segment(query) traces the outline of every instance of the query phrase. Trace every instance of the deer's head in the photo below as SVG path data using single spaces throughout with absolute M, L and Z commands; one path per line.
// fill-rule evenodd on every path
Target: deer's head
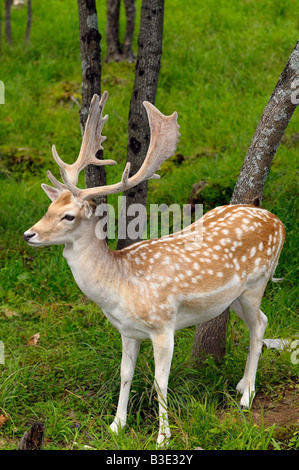
M 45 215 L 32 227 L 24 233 L 23 238 L 32 246 L 57 245 L 69 243 L 73 241 L 80 236 L 84 234 L 84 228 L 94 216 L 96 205 L 91 201 L 86 201 L 73 195 L 70 190 L 62 190 L 43 184 L 42 187 L 52 201 Z

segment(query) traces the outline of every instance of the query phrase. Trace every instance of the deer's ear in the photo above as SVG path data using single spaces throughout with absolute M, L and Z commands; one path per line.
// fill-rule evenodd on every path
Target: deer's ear
M 60 190 L 58 189 L 43 183 L 44 184 L 41 184 L 42 189 L 44 190 L 47 195 L 51 200 L 51 201 L 55 201 L 59 196 L 60 194 Z
M 96 209 L 96 205 L 91 201 L 84 201 L 84 210 L 86 218 L 88 218 L 88 219 L 94 214 Z

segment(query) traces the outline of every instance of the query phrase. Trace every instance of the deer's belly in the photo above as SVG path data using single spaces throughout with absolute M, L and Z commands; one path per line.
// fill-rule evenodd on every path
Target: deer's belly
M 130 338 L 139 339 L 145 339 L 150 338 L 152 331 L 152 326 L 130 317 L 126 316 L 120 307 L 113 310 L 103 310 L 104 314 L 113 326 L 123 335 Z
M 224 288 L 209 293 L 197 292 L 183 296 L 181 296 L 181 301 L 176 316 L 175 330 L 178 330 L 190 326 L 206 322 L 218 316 L 240 295 L 242 288 L 238 282 L 233 282 Z
M 188 306 L 182 306 L 179 310 L 176 316 L 175 330 L 179 330 L 184 328 L 209 321 L 221 314 L 231 303 L 231 301 L 227 301 L 229 302 L 219 304 L 219 305 L 202 310 L 200 308 L 196 308 Z

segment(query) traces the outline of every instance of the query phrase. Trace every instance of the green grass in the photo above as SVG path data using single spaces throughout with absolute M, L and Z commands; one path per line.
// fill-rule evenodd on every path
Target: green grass
M 155 449 L 158 426 L 157 403 L 153 387 L 154 368 L 151 345 L 144 341 L 138 360 L 129 405 L 128 427 L 116 438 L 108 429 L 117 405 L 121 351 L 120 336 L 99 310 L 80 293 L 61 254 L 61 247 L 32 249 L 23 242 L 22 233 L 44 214 L 49 202 L 39 185 L 46 180 L 46 168 L 58 174 L 51 157 L 51 146 L 54 142 L 62 158 L 70 162 L 77 156 L 80 145 L 79 107 L 69 98 L 69 93 L 80 99 L 81 69 L 76 1 L 54 0 L 50 2 L 34 2 L 31 40 L 27 46 L 23 42 L 26 13 L 24 9 L 13 10 L 13 46 L 2 43 L 0 80 L 5 83 L 6 104 L 0 106 L 0 183 L 1 187 L 0 226 L 0 339 L 5 345 L 5 364 L 0 366 L 0 449 L 14 449 L 32 421 L 39 420 L 46 424 L 45 449 L 81 449 L 86 445 L 98 449 Z M 166 161 L 161 170 L 162 180 L 149 183 L 148 203 L 186 203 L 194 183 L 200 180 L 214 182 L 236 178 L 262 112 L 297 40 L 299 7 L 295 1 L 228 2 L 223 0 L 200 2 L 166 2 L 162 63 L 156 104 L 166 115 L 178 110 L 181 135 L 178 151 L 186 158 L 181 164 Z M 178 331 L 169 384 L 169 408 L 172 430 L 171 449 L 193 449 L 198 446 L 208 449 L 288 449 L 297 447 L 295 425 L 282 430 L 270 424 L 256 425 L 252 413 L 239 410 L 235 386 L 242 375 L 248 346 L 248 333 L 243 324 L 232 315 L 227 338 L 227 353 L 222 365 L 217 367 L 210 358 L 202 369 L 196 370 L 188 363 L 195 328 Z M 265 188 L 263 206 L 276 214 L 285 224 L 287 236 L 276 276 L 286 278 L 282 284 L 268 284 L 262 306 L 269 319 L 266 337 L 295 338 L 298 330 L 298 198 L 298 112 L 295 112 L 275 157 Z M 105 127 L 105 156 L 117 160 L 119 165 L 107 169 L 108 183 L 120 177 L 126 158 L 128 112 L 134 77 L 134 64 L 107 64 L 102 60 L 102 90 L 107 89 L 110 97 L 106 106 L 109 120 Z M 292 364 L 289 351 L 264 350 L 261 358 L 257 378 L 258 392 L 273 400 L 282 386 L 296 388 L 298 381 L 298 365 Z M 101 57 L 105 57 L 105 5 L 98 1 L 99 30 L 103 35 Z M 37 346 L 28 346 L 28 340 L 39 331 L 41 339 Z M 137 4 L 137 26 L 140 13 L 140 0 Z M 133 44 L 136 52 L 138 26 Z M 124 30 L 124 14 L 122 10 L 122 34 Z M 108 201 L 116 205 L 116 196 Z

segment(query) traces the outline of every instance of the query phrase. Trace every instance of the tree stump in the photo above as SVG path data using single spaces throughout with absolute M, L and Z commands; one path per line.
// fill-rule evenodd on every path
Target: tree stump
M 45 426 L 43 423 L 39 422 L 34 422 L 30 430 L 26 431 L 23 436 L 19 444 L 18 450 L 41 450 L 43 446 L 43 443 Z

